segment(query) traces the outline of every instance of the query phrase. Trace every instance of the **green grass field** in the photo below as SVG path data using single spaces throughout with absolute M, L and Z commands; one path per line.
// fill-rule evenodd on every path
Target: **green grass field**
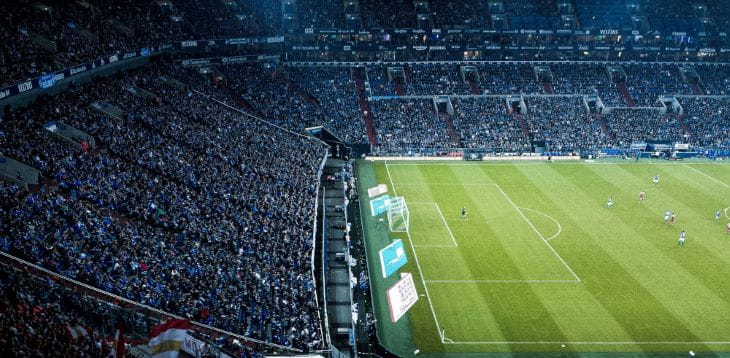
M 394 279 L 372 284 L 379 314 L 379 330 L 384 346 L 402 355 L 414 348 L 425 354 L 460 356 L 468 352 L 678 352 L 730 352 L 730 237 L 724 230 L 730 219 L 730 196 L 730 165 L 703 163 L 539 163 L 391 162 L 385 163 L 359 163 L 361 185 L 387 183 L 391 194 L 405 197 L 410 210 L 410 233 L 385 233 L 388 229 L 363 212 L 371 268 L 378 268 L 376 252 L 392 238 L 402 238 L 408 250 L 409 264 L 400 271 L 413 273 L 421 298 L 402 322 L 390 323 L 386 307 L 383 315 L 384 290 Z M 665 210 L 676 211 L 677 221 L 673 226 L 662 222 Z M 684 229 L 687 233 L 686 247 L 678 247 L 679 232 Z M 615 205 L 611 210 L 604 206 L 609 195 L 614 197 Z M 459 219 L 462 206 L 467 207 L 468 220 Z M 657 174 L 661 177 L 660 185 L 652 185 L 652 177 Z M 646 200 L 640 204 L 637 193 L 646 191 Z M 714 212 L 722 209 L 721 221 L 714 220 Z

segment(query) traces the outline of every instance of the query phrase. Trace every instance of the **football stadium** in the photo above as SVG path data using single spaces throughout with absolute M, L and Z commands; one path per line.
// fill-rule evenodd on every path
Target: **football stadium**
M 427 357 L 431 358 L 584 357 L 730 357 L 730 36 L 730 6 L 720 0 L 10 0 L 0 2 L 0 327 L 0 357 L 264 358 Z

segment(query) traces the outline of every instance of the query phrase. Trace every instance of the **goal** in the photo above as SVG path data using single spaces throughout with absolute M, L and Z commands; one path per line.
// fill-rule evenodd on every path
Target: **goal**
M 407 232 L 409 228 L 409 211 L 404 198 L 402 197 L 395 197 L 390 199 L 388 211 L 387 213 L 390 231 L 395 232 Z

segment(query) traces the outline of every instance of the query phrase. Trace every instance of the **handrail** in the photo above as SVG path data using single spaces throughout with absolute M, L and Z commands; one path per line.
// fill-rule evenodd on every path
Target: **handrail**
M 318 295 L 317 291 L 318 291 L 315 269 L 316 242 L 317 230 L 317 219 L 319 204 L 319 191 L 321 183 L 321 179 L 328 155 L 328 152 L 325 152 L 321 163 L 318 172 L 316 183 L 315 198 L 314 197 L 315 205 L 313 214 L 313 224 L 312 237 L 313 243 L 311 257 L 311 277 L 314 288 L 315 300 L 319 322 L 320 337 L 326 338 L 325 342 L 324 342 L 327 347 L 330 343 L 329 331 L 327 328 L 327 335 L 323 335 L 322 322 L 323 322 L 321 314 L 322 309 L 319 304 Z M 323 304 L 325 308 L 324 319 L 325 325 L 328 321 L 328 317 L 326 309 L 326 294 L 325 296 L 325 301 Z M 323 241 L 322 253 L 325 250 Z M 326 287 L 324 280 L 322 284 Z M 323 202 L 323 212 L 325 207 Z
M 327 207 L 325 202 L 326 198 L 326 187 L 322 187 L 322 226 L 321 230 L 322 236 L 321 264 L 322 268 L 321 273 L 323 286 L 323 293 L 324 325 L 324 332 L 328 345 L 331 344 L 331 337 L 329 323 L 327 296 L 327 275 L 328 261 L 326 251 L 329 246 L 329 242 L 326 229 L 328 223 L 327 214 Z
M 201 92 L 197 90 L 193 89 L 192 91 L 215 102 L 228 108 L 229 109 L 261 122 L 265 124 L 276 128 L 290 134 L 308 139 L 316 139 L 316 138 L 300 133 L 295 132 L 291 130 L 280 126 L 254 115 L 235 107 L 228 104 L 210 95 Z

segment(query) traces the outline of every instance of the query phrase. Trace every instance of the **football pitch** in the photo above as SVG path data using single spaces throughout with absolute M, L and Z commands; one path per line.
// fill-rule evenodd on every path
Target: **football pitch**
M 636 354 L 656 352 L 730 352 L 730 237 L 724 229 L 730 221 L 730 165 L 707 162 L 588 163 L 578 162 L 562 163 L 358 162 L 362 208 L 367 208 L 366 186 L 387 183 L 390 195 L 404 196 L 410 212 L 409 233 L 388 233 L 387 223 L 371 216 L 367 209 L 362 212 L 380 338 L 385 347 L 401 355 L 411 356 L 417 348 L 421 355 L 455 356 L 483 352 L 541 352 L 559 354 L 590 352 L 628 352 Z M 395 324 L 390 322 L 384 291 L 398 278 L 383 279 L 375 252 L 397 237 L 404 241 L 409 262 L 400 272 L 412 272 L 420 298 L 408 315 Z M 676 212 L 675 224 L 664 222 L 665 211 Z M 687 234 L 685 247 L 677 245 L 681 230 Z M 607 198 L 612 197 L 616 205 L 606 208 Z M 660 176 L 660 184 L 651 184 L 654 175 Z M 640 191 L 646 192 L 646 200 L 639 202 Z M 466 219 L 461 218 L 462 208 L 466 208 Z

